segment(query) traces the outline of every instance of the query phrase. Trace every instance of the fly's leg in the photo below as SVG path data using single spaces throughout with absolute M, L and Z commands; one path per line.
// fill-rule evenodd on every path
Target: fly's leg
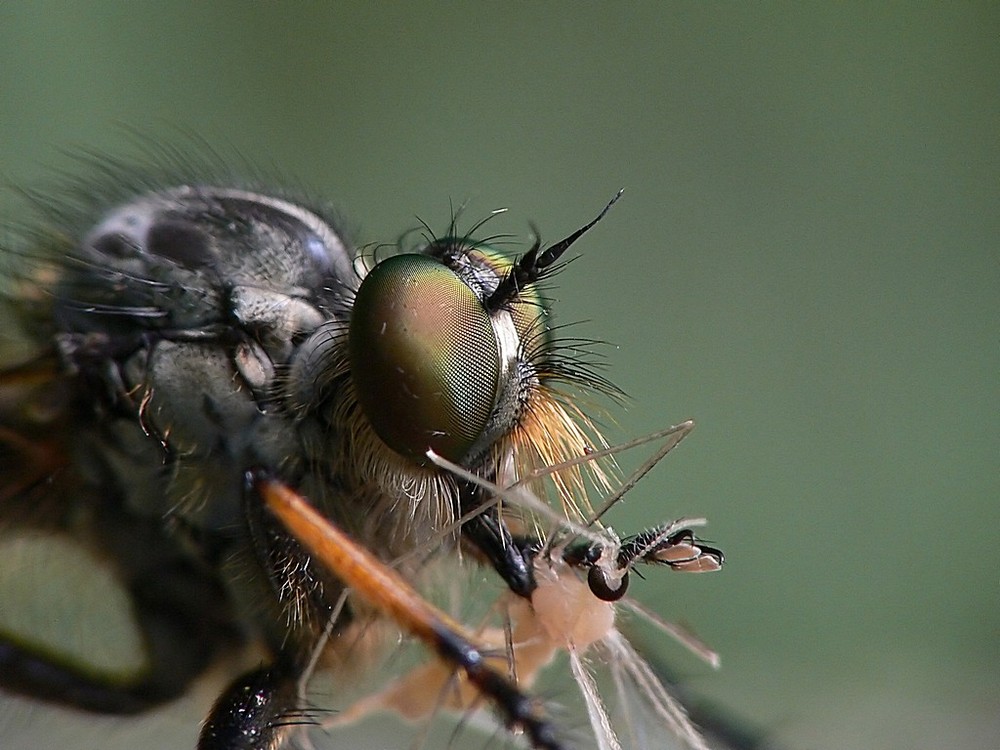
M 231 683 L 215 702 L 206 719 L 199 737 L 198 750 L 270 750 L 281 746 L 290 728 L 296 725 L 314 723 L 300 706 L 299 683 L 307 668 L 310 653 L 319 636 L 319 630 L 333 615 L 334 606 L 329 602 L 338 598 L 342 588 L 325 570 L 316 566 L 308 554 L 265 508 L 260 493 L 253 482 L 248 482 L 244 493 L 243 512 L 247 533 L 255 560 L 271 588 L 272 600 L 283 603 L 288 610 L 273 613 L 272 622 L 290 622 L 292 628 L 282 628 L 266 634 L 275 657 L 273 663 L 243 674 Z M 345 610 L 338 615 L 337 627 L 350 620 L 350 612 Z
M 531 562 L 537 542 L 533 540 L 514 537 L 500 518 L 497 508 L 485 509 L 462 526 L 462 538 L 474 546 L 489 562 L 514 593 L 528 599 L 535 587 Z
M 295 721 L 299 670 L 283 664 L 277 664 L 255 670 L 243 675 L 231 684 L 215 702 L 202 728 L 197 746 L 198 750 L 271 750 L 280 746 L 288 729 L 296 723 L 309 723 L 305 720 Z
M 484 649 L 455 621 L 425 600 L 396 572 L 352 540 L 340 529 L 310 506 L 307 500 L 282 483 L 257 475 L 249 478 L 266 506 L 315 559 L 335 575 L 353 592 L 420 640 L 496 706 L 510 724 L 522 730 L 532 745 L 539 750 L 566 750 L 567 746 L 559 739 L 555 727 L 543 714 L 537 701 L 520 690 L 503 671 L 493 665 Z

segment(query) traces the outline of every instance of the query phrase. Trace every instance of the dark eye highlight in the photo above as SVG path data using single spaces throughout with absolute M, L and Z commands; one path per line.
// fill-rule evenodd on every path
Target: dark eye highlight
M 454 272 L 436 260 L 420 254 L 403 254 L 383 260 L 366 276 L 357 293 L 349 331 L 351 374 L 359 401 L 375 432 L 394 451 L 422 462 L 428 448 L 453 461 L 461 461 L 485 429 L 497 403 L 500 377 L 500 353 L 492 321 L 478 296 Z

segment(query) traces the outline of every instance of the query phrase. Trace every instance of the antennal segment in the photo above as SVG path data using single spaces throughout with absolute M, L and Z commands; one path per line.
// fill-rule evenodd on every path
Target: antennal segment
M 496 289 L 487 299 L 485 305 L 488 311 L 493 312 L 501 308 L 517 296 L 520 290 L 538 281 L 544 274 L 572 244 L 601 220 L 624 193 L 623 187 L 608 203 L 597 217 L 564 239 L 541 252 L 541 243 L 537 236 L 530 250 L 516 261 L 506 276 L 501 280 Z

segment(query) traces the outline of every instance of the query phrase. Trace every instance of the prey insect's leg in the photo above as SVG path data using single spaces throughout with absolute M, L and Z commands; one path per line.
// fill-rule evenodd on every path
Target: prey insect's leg
M 725 557 L 722 551 L 706 544 L 697 538 L 691 528 L 680 528 L 685 523 L 695 525 L 703 519 L 682 520 L 647 530 L 625 540 L 621 545 L 617 558 L 618 566 L 626 570 L 632 567 L 638 562 L 667 565 L 673 570 L 681 572 L 715 572 L 723 566 Z
M 561 556 L 568 564 L 588 571 L 588 583 L 595 596 L 606 601 L 618 601 L 627 592 L 629 571 L 638 563 L 666 565 L 677 572 L 715 572 L 722 568 L 725 558 L 723 552 L 702 542 L 687 525 L 704 525 L 704 519 L 681 519 L 643 531 L 618 543 L 616 554 L 608 546 L 585 542 L 568 545 Z
M 356 594 L 422 641 L 445 661 L 453 665 L 484 695 L 491 699 L 511 724 L 522 729 L 534 747 L 544 750 L 566 750 L 566 746 L 558 739 L 554 728 L 542 714 L 536 702 L 517 688 L 504 674 L 489 663 L 483 651 L 458 623 L 426 601 L 397 573 L 354 542 L 343 532 L 311 507 L 306 500 L 282 483 L 257 476 L 254 483 L 266 505 L 295 537 Z

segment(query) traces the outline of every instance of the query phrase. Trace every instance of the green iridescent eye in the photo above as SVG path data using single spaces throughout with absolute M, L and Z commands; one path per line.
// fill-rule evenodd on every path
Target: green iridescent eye
M 455 273 L 431 257 L 405 253 L 382 261 L 367 275 L 356 294 L 349 334 L 352 379 L 362 408 L 379 437 L 396 452 L 423 462 L 428 447 L 452 461 L 460 461 L 484 431 L 497 402 L 500 373 L 500 354 L 491 318 L 478 297 Z

